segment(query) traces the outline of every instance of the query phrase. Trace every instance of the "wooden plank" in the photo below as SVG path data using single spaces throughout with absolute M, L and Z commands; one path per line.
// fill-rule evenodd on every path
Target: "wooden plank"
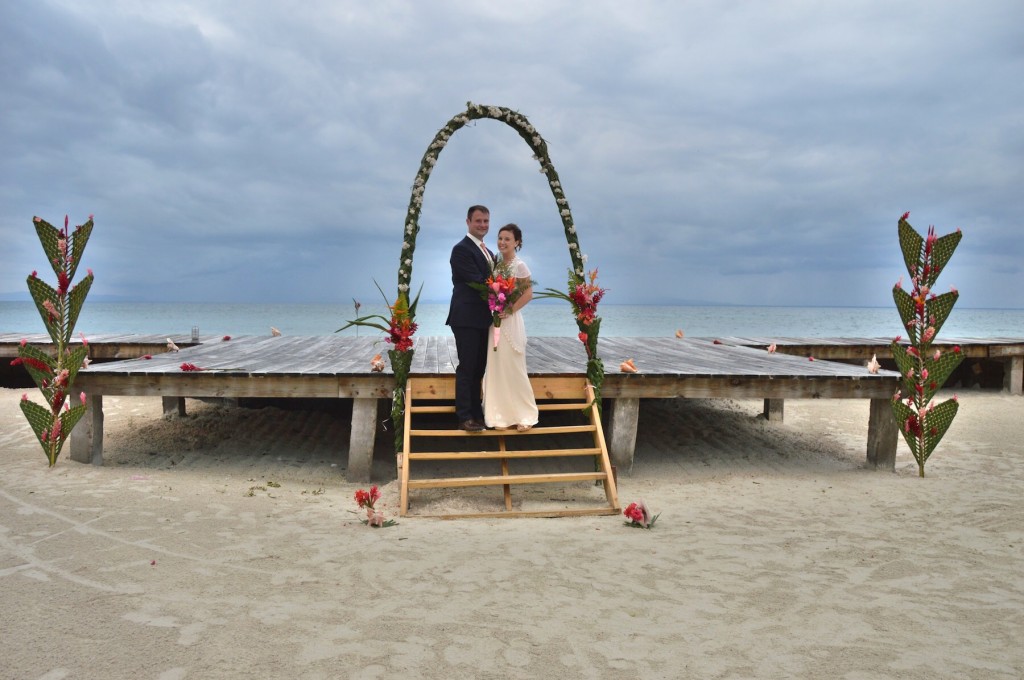
M 457 519 L 479 519 L 499 517 L 518 518 L 528 518 L 579 517 L 587 516 L 616 515 L 620 512 L 618 508 L 601 507 L 525 511 L 519 510 L 505 510 L 489 512 L 457 513 L 441 515 L 433 514 L 414 514 L 406 516 L 417 518 L 450 520 Z
M 574 472 L 572 473 L 550 473 L 469 477 L 459 477 L 432 479 L 412 479 L 407 482 L 408 488 L 413 489 L 459 487 L 489 486 L 507 484 L 531 484 L 588 481 L 602 480 L 606 476 L 601 472 Z
M 598 446 L 593 448 L 538 449 L 534 450 L 507 450 L 467 452 L 463 451 L 437 452 L 410 452 L 406 455 L 409 460 L 424 461 L 453 460 L 487 460 L 508 458 L 519 459 L 554 457 L 564 456 L 568 457 L 600 455 L 601 450 Z
M 574 426 L 557 426 L 535 427 L 522 431 L 515 429 L 493 429 L 477 431 L 466 431 L 458 429 L 412 429 L 411 436 L 430 437 L 488 438 L 512 436 L 522 437 L 535 435 L 570 434 L 590 432 L 594 432 L 594 426 L 589 424 Z

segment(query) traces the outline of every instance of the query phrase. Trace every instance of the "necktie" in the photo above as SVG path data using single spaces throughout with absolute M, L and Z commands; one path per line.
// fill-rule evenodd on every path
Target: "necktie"
M 481 242 L 480 247 L 485 256 L 488 263 L 493 265 L 493 257 L 490 252 L 485 245 Z

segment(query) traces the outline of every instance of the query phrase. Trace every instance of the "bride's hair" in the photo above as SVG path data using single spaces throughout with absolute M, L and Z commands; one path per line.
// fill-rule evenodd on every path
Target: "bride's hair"
M 515 223 L 510 223 L 503 226 L 499 229 L 499 234 L 504 231 L 510 231 L 512 234 L 516 242 L 515 250 L 518 251 L 522 248 L 522 231 Z

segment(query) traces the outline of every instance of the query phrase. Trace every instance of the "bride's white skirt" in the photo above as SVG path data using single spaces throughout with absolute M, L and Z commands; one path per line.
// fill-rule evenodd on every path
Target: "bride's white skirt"
M 494 428 L 508 428 L 520 425 L 533 427 L 538 421 L 538 410 L 527 372 L 525 352 L 526 340 L 524 324 L 520 313 L 515 313 L 502 322 L 497 352 L 493 350 L 493 326 L 490 331 L 488 345 L 488 359 L 483 384 L 483 400 L 485 425 Z

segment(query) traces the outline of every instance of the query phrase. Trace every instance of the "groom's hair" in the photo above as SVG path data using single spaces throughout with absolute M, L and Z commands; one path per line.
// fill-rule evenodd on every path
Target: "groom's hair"
M 474 212 L 479 211 L 489 215 L 489 209 L 482 205 L 474 205 L 468 208 L 467 215 L 467 219 L 471 219 Z

